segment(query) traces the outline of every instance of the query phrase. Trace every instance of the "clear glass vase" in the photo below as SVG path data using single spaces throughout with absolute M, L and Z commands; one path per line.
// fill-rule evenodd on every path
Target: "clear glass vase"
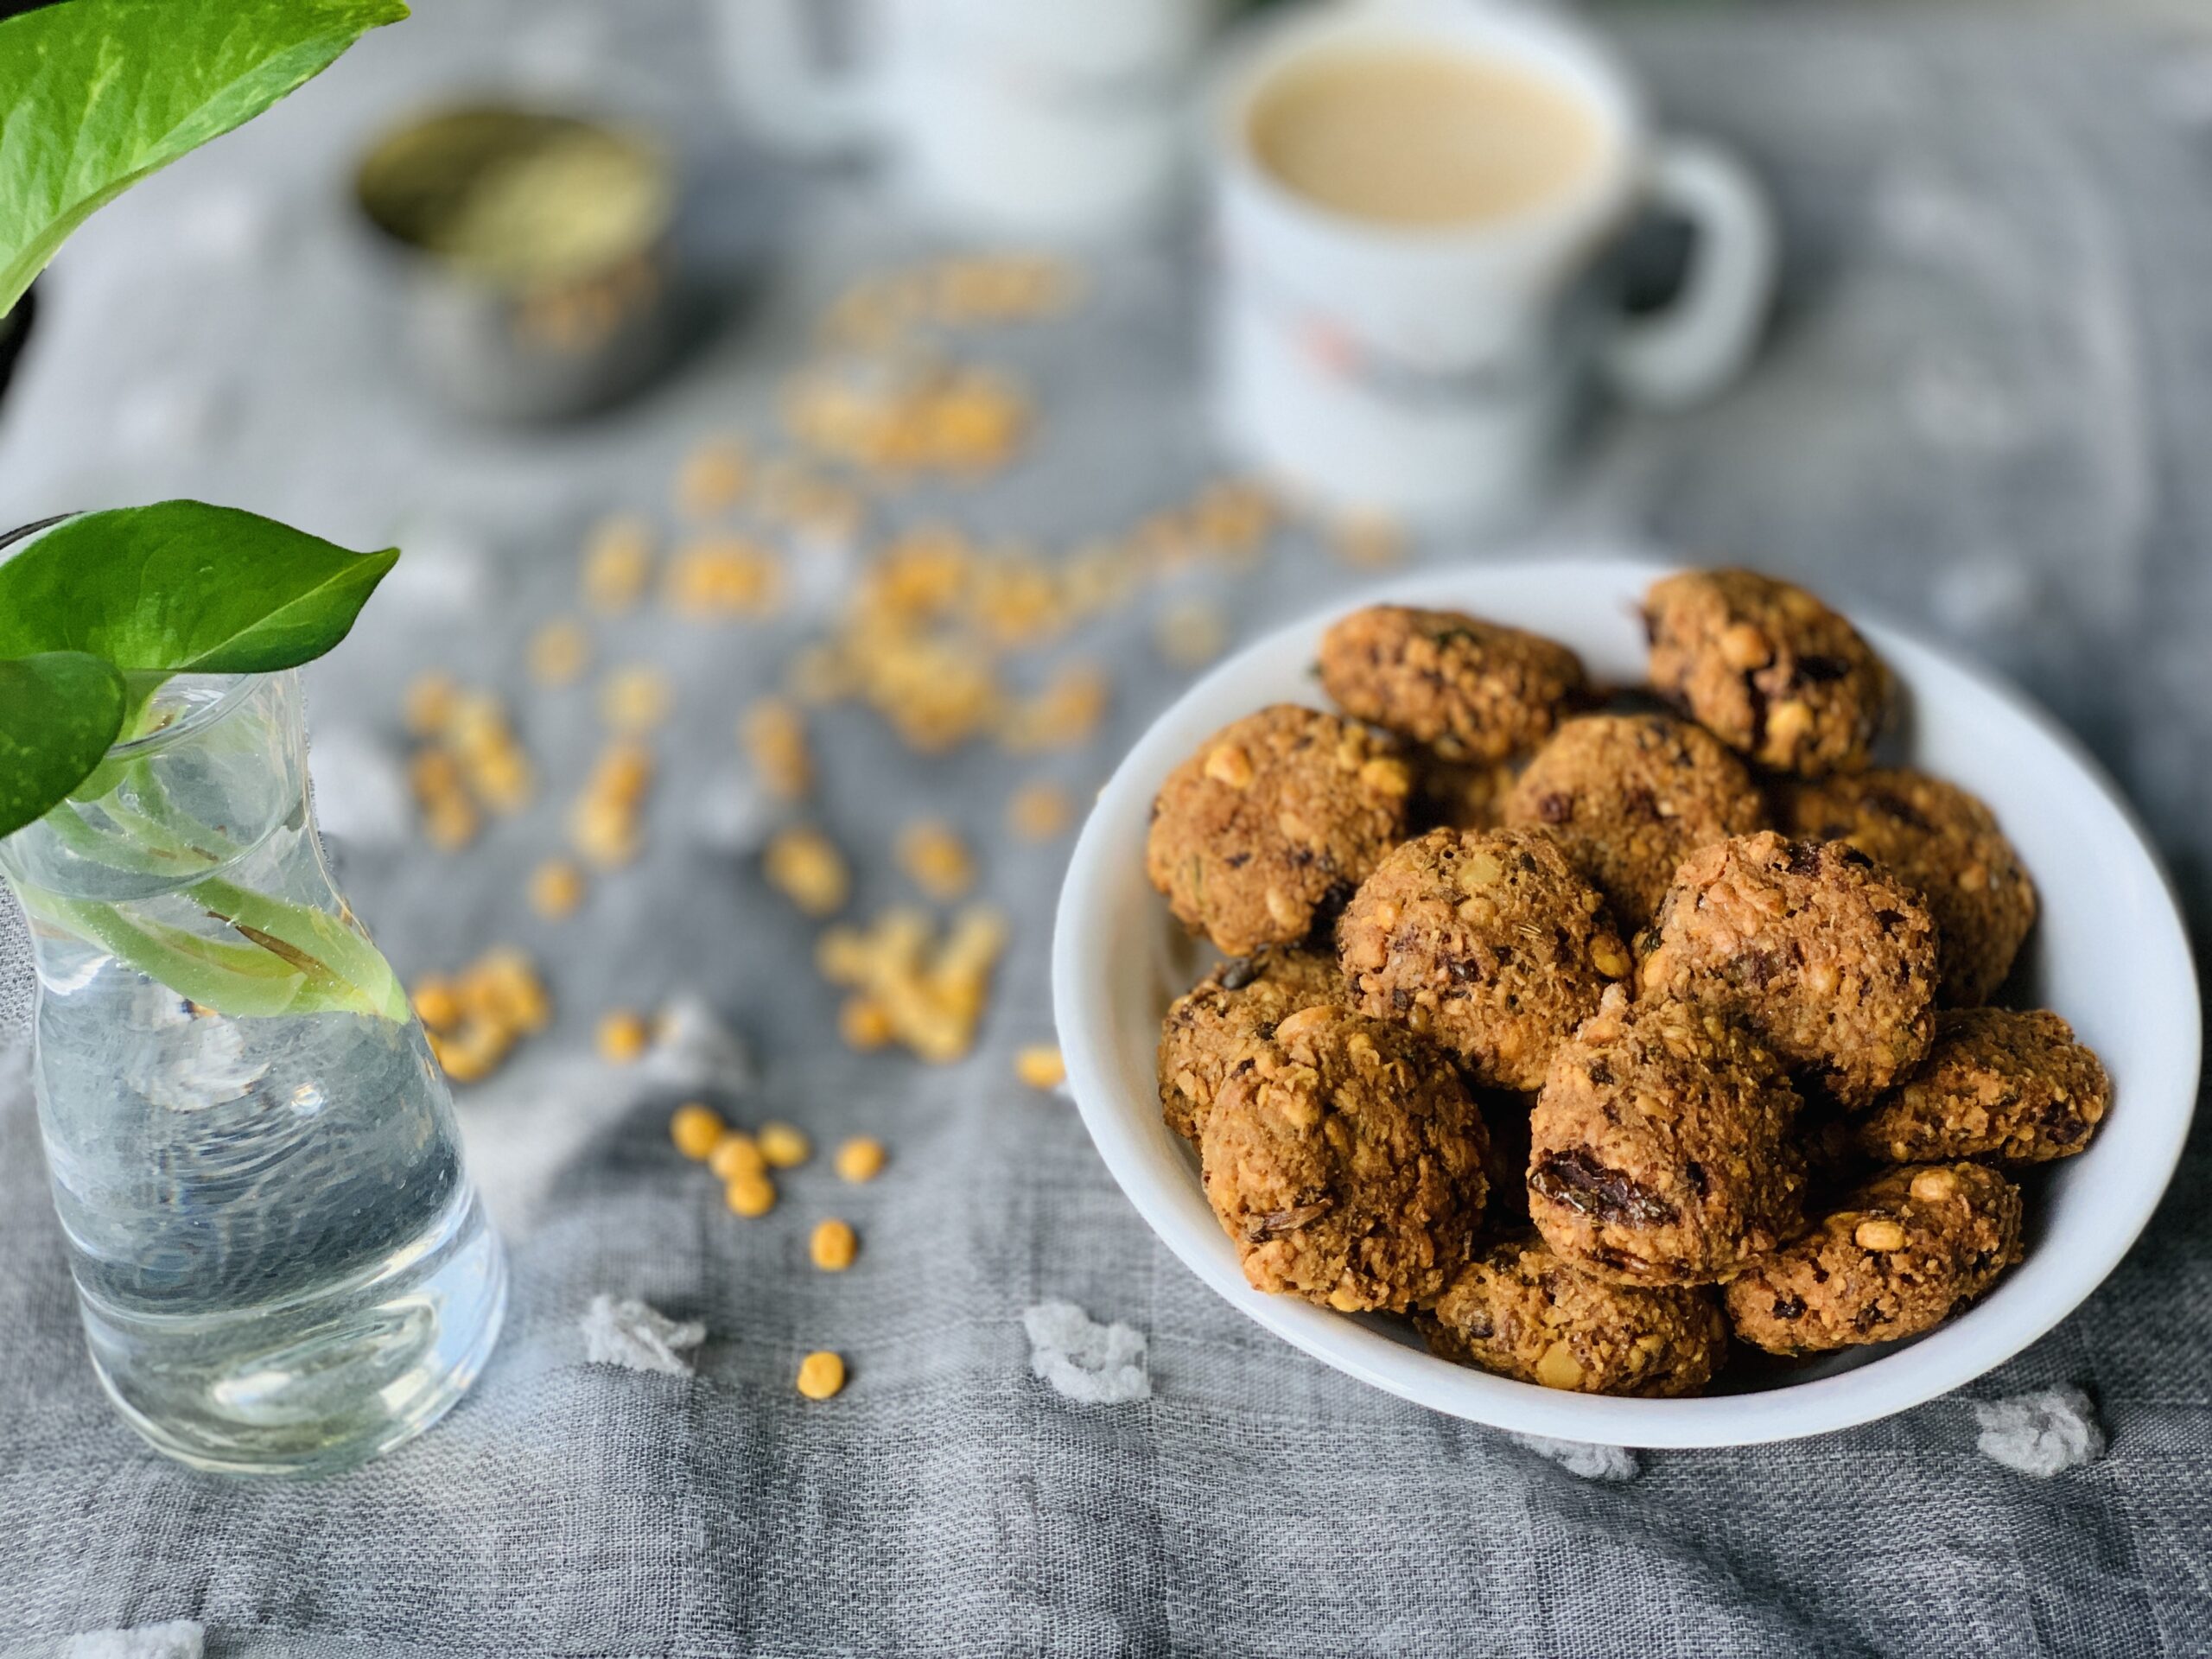
M 305 1474 L 345 1467 L 387 1450 L 435 1422 L 473 1382 L 495 1342 L 506 1295 L 504 1256 L 463 1166 L 449 1096 L 399 984 L 334 887 L 309 810 L 299 688 L 287 674 L 243 679 L 180 677 L 156 694 L 147 734 L 119 746 L 70 800 L 0 843 L 0 868 L 29 915 L 38 975 L 34 1071 L 43 1141 L 94 1367 L 124 1418 L 161 1452 L 200 1468 L 237 1473 Z

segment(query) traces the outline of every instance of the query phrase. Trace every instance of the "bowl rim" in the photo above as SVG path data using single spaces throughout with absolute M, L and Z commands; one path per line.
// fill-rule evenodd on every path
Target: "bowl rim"
M 1152 1230 L 1209 1287 L 1272 1333 L 1334 1369 L 1415 1404 L 1506 1430 L 1573 1440 L 1649 1447 L 1694 1447 L 1758 1444 L 1840 1430 L 1906 1410 L 1967 1383 L 2044 1337 L 2097 1288 L 2143 1233 L 2171 1181 L 2193 1121 L 2202 1059 L 2201 1004 L 2193 957 L 2172 882 L 2132 806 L 2082 742 L 2024 693 L 1988 670 L 1857 606 L 1851 618 L 1910 688 L 1929 670 L 1958 675 L 2042 743 L 2124 833 L 2100 861 L 2133 861 L 2164 901 L 2150 946 L 2177 1020 L 2157 1068 L 2180 1081 L 2164 1101 L 2129 1099 L 2139 1136 L 2133 1180 L 2097 1243 L 2044 1267 L 2043 1299 L 1986 1300 L 1937 1330 L 1843 1371 L 1746 1393 L 1665 1401 L 1551 1390 L 1438 1359 L 1350 1316 L 1249 1287 L 1215 1228 L 1194 1230 L 1147 1165 L 1138 1126 L 1158 1111 L 1149 1092 L 1137 1114 L 1120 1097 L 1109 1058 L 1116 1046 L 1096 944 L 1109 912 L 1115 851 L 1147 817 L 1160 780 L 1184 755 L 1180 728 L 1196 723 L 1211 731 L 1248 709 L 1224 706 L 1210 724 L 1194 718 L 1249 672 L 1294 650 L 1306 653 L 1328 621 L 1367 604 L 1399 602 L 1481 609 L 1483 587 L 1533 581 L 1580 585 L 1607 595 L 1686 566 L 1650 552 L 1528 548 L 1506 556 L 1434 568 L 1337 595 L 1325 607 L 1264 635 L 1214 667 L 1162 711 L 1119 761 L 1089 814 L 1071 858 L 1057 909 L 1052 957 L 1053 1011 L 1074 1101 L 1109 1171 Z

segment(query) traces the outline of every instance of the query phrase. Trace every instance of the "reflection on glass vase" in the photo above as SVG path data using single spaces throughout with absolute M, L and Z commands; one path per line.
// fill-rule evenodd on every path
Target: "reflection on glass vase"
M 0 868 L 29 915 L 36 961 L 35 1083 L 44 1145 L 94 1367 L 126 1420 L 161 1452 L 200 1468 L 237 1473 L 307 1474 L 342 1468 L 377 1455 L 428 1427 L 470 1386 L 497 1338 L 507 1287 L 503 1254 L 463 1166 L 449 1096 L 399 984 L 333 885 L 309 810 L 299 693 L 294 675 L 238 679 L 179 677 L 156 694 L 148 734 L 120 745 L 68 801 L 0 844 Z

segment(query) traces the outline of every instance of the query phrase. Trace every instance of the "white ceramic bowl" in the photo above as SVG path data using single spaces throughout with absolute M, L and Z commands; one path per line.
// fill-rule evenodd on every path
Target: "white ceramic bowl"
M 2039 887 L 2042 917 L 2026 948 L 2029 995 L 2061 1013 L 2105 1060 L 2115 1082 L 2115 1104 L 2087 1153 L 2028 1177 L 2027 1258 L 1970 1311 L 1918 1340 L 1829 1356 L 1779 1385 L 1685 1401 L 1613 1398 L 1545 1389 L 1435 1359 L 1400 1322 L 1347 1315 L 1250 1288 L 1204 1198 L 1191 1150 L 1162 1123 L 1154 1083 L 1155 1040 L 1166 1005 L 1197 976 L 1201 960 L 1143 874 L 1148 805 L 1167 772 L 1220 726 L 1274 702 L 1324 703 L 1310 670 L 1324 626 L 1361 603 L 1386 601 L 1457 608 L 1537 631 L 1572 645 L 1601 681 L 1633 683 L 1643 677 L 1645 652 L 1635 607 L 1662 566 L 1629 560 L 1551 560 L 1469 566 L 1389 586 L 1258 642 L 1211 671 L 1170 709 L 1127 756 L 1100 797 L 1077 846 L 1060 902 L 1053 952 L 1056 1020 L 1077 1103 L 1108 1167 L 1148 1224 L 1219 1295 L 1287 1341 L 1362 1381 L 1442 1412 L 1513 1430 L 1587 1442 L 1666 1447 L 1748 1444 L 1812 1434 L 1881 1418 L 1955 1389 L 2024 1349 L 2082 1301 L 2116 1265 L 2150 1217 L 2179 1157 L 2196 1100 L 2201 1045 L 2197 988 L 2183 928 L 2160 867 L 2113 788 L 2072 739 L 2013 690 L 1897 630 L 1862 621 L 1861 630 L 1897 672 L 1908 712 L 1897 758 L 1969 788 L 1993 809 Z

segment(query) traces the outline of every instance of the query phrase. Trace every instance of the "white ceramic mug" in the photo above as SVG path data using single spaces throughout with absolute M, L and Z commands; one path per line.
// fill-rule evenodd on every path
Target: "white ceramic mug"
M 1652 135 L 1635 81 L 1598 37 L 1556 14 L 1500 0 L 1366 0 L 1280 19 L 1245 46 L 1223 79 L 1213 137 L 1220 262 L 1215 317 L 1218 415 L 1231 448 L 1292 490 L 1330 508 L 1457 523 L 1503 518 L 1525 507 L 1553 468 L 1575 405 L 1592 376 L 1633 403 L 1670 407 L 1706 397 L 1740 372 L 1755 345 L 1776 278 L 1777 239 L 1770 207 L 1746 168 L 1706 141 Z M 1597 159 L 1535 204 L 1506 215 L 1437 226 L 1388 225 L 1327 208 L 1291 189 L 1256 155 L 1251 123 L 1256 105 L 1290 73 L 1341 52 L 1458 53 L 1523 72 L 1567 93 L 1598 125 Z M 1628 318 L 1615 296 L 1616 251 L 1639 215 L 1658 210 L 1685 218 L 1696 238 L 1681 292 L 1656 315 Z
M 715 0 L 713 15 L 728 88 L 739 117 L 755 137 L 788 154 L 815 156 L 851 152 L 873 139 L 886 30 L 886 0 Z
M 1188 146 L 1187 116 L 1196 67 L 1219 0 L 720 0 L 719 15 L 731 86 L 748 124 L 772 142 L 804 154 L 877 147 L 887 150 L 910 195 L 938 217 L 981 232 L 1052 237 L 1098 235 L 1146 222 L 1172 200 Z

